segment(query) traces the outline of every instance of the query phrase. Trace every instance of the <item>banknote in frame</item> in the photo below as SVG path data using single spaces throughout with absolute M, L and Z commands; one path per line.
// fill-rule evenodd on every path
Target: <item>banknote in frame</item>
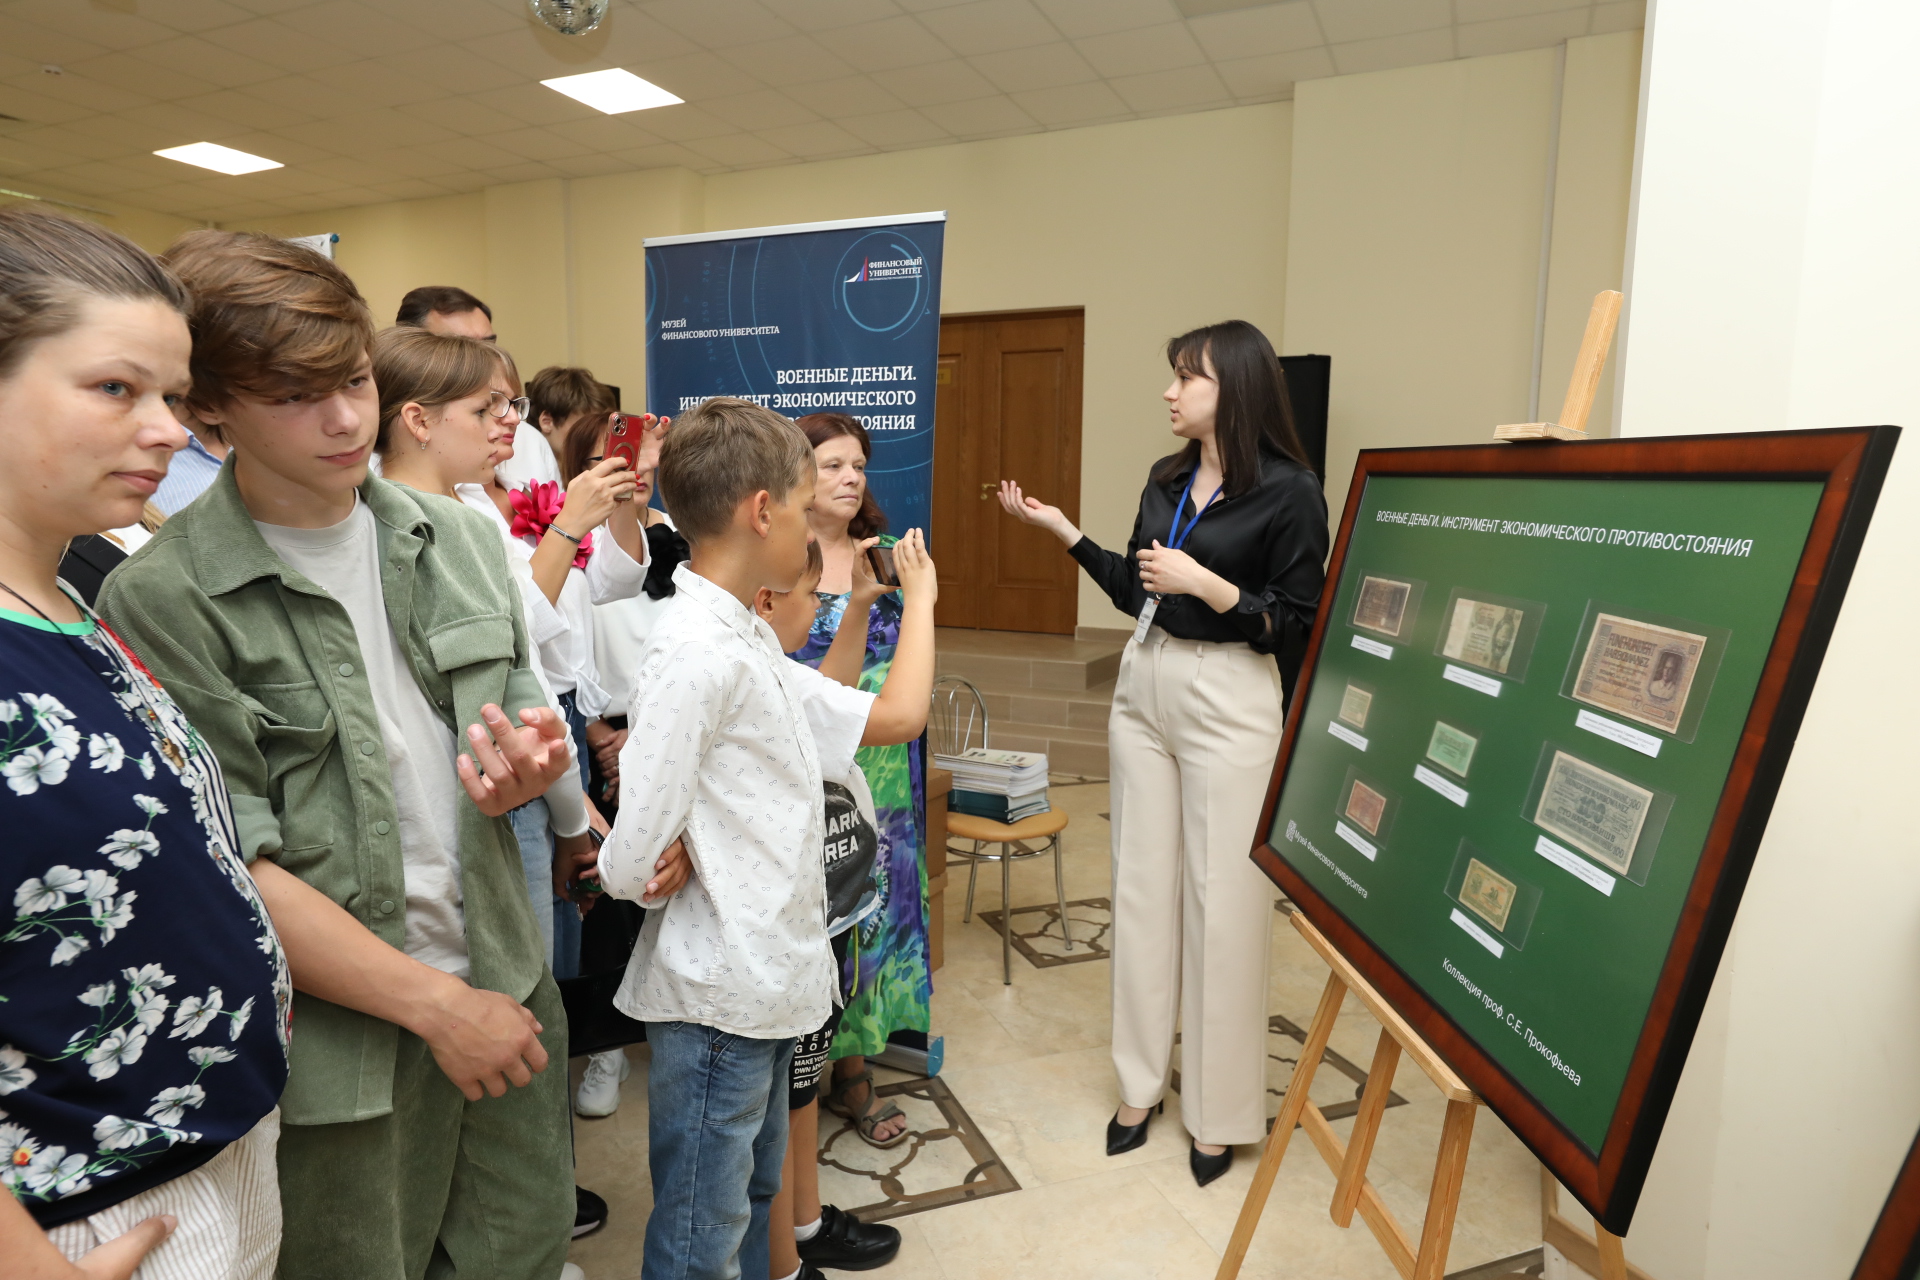
M 1583 655 L 1573 691 L 1573 698 L 1671 734 L 1678 730 L 1707 642 L 1707 637 L 1601 612 L 1596 618 Z
M 1350 684 L 1345 687 L 1338 711 L 1338 718 L 1357 729 L 1365 729 L 1373 694 L 1369 691 Z
M 1363 782 L 1356 779 L 1353 783 L 1345 808 L 1345 816 L 1358 824 L 1370 835 L 1377 837 L 1386 806 L 1386 797 Z
M 1406 622 L 1405 613 L 1412 590 L 1412 583 L 1380 577 L 1363 577 L 1353 618 L 1353 626 L 1395 638 L 1399 637 Z
M 1458 896 L 1458 901 L 1483 919 L 1497 931 L 1505 931 L 1517 894 L 1516 883 L 1496 872 L 1476 858 L 1469 858 L 1468 865 Z
M 1534 823 L 1622 875 L 1626 875 L 1655 794 L 1562 751 L 1555 752 L 1535 815 Z
M 1525 616 L 1523 609 L 1462 597 L 1456 600 L 1442 651 L 1444 656 L 1476 666 L 1500 675 L 1506 675 L 1512 660 L 1516 641 Z
M 1477 737 L 1442 721 L 1436 721 L 1425 756 L 1461 778 L 1466 778 L 1478 741 Z

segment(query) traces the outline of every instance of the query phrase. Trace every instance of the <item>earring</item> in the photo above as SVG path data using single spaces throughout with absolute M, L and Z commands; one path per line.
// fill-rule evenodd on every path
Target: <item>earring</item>
M 428 447 L 428 441 L 424 438 L 420 440 L 420 446 L 422 450 L 426 450 Z

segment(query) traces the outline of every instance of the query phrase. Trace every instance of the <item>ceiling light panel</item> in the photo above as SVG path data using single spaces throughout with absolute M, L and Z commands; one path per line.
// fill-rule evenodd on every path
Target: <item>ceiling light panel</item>
M 611 69 L 543 80 L 543 85 L 608 115 L 624 113 L 683 103 L 683 99 L 621 68 Z
M 280 162 L 205 141 L 186 145 L 156 150 L 155 155 L 231 175 L 239 175 L 284 167 Z

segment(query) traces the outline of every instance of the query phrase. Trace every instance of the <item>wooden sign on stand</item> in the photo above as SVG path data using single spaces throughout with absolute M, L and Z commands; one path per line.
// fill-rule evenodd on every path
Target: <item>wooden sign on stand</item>
M 1555 421 L 1496 426 L 1495 440 L 1511 442 L 1537 440 L 1584 440 L 1590 437 L 1585 429 L 1614 333 L 1623 299 L 1621 292 L 1609 290 L 1596 294 L 1560 415 Z
M 1329 1214 L 1336 1225 L 1350 1228 L 1356 1208 L 1404 1280 L 1443 1280 L 1479 1098 L 1300 911 L 1290 916 L 1293 926 L 1330 968 L 1329 978 L 1215 1279 L 1236 1280 L 1296 1127 L 1303 1129 L 1337 1179 Z M 1430 1078 L 1448 1102 L 1427 1207 L 1417 1248 L 1366 1176 L 1397 1068 L 1404 1054 Z M 1343 1142 L 1308 1094 L 1349 990 L 1360 999 L 1382 1028 L 1350 1138 Z M 1620 1240 L 1596 1224 L 1592 1242 L 1567 1223 L 1568 1238 L 1579 1237 L 1594 1252 L 1599 1280 L 1630 1280 Z M 1579 1262 L 1588 1255 L 1575 1249 Z M 1549 1210 L 1543 1200 L 1543 1223 Z M 1631 1280 L 1647 1280 L 1635 1272 Z

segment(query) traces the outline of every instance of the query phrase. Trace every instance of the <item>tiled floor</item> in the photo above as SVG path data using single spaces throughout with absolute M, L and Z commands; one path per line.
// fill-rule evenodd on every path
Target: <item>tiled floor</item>
M 1142 1278 L 1212 1278 L 1249 1183 L 1258 1150 L 1243 1147 L 1231 1173 L 1203 1190 L 1193 1185 L 1174 1099 L 1143 1148 L 1114 1159 L 1104 1155 L 1104 1127 L 1117 1102 L 1109 1059 L 1108 965 L 1103 961 L 1037 969 L 1016 953 L 1012 986 L 1002 985 L 1000 941 L 976 911 L 1000 908 L 998 874 L 981 876 L 973 924 L 961 924 L 963 892 L 948 893 L 947 963 L 935 976 L 935 1030 L 947 1038 L 944 1082 L 1018 1182 L 1021 1190 L 891 1219 L 904 1235 L 903 1252 L 881 1275 L 896 1280 Z M 1302 1136 L 1289 1151 L 1243 1273 L 1250 1280 L 1398 1280 L 1359 1218 L 1350 1231 L 1334 1227 L 1327 1214 L 1334 1178 Z M 578 1122 L 579 1180 L 611 1202 L 610 1225 L 571 1250 L 591 1280 L 624 1280 L 639 1276 L 642 1234 L 650 1196 L 646 1167 L 645 1049 L 637 1049 L 624 1107 L 611 1119 Z M 1448 1270 L 1456 1273 L 1539 1246 L 1538 1164 L 1489 1111 L 1478 1114 Z M 1409 1102 L 1386 1113 L 1370 1172 L 1402 1225 L 1417 1237 L 1444 1105 L 1424 1076 L 1408 1066 L 1393 1085 Z M 1084 900 L 1108 895 L 1108 790 L 1104 784 L 1054 788 L 1053 801 L 1072 815 L 1065 841 L 1067 897 Z M 1324 967 L 1276 913 L 1271 1010 L 1303 1026 L 1310 1020 L 1326 976 Z M 1378 1025 L 1350 999 L 1333 1046 L 1356 1064 L 1370 1063 Z M 1051 869 L 1038 860 L 1013 871 L 1016 906 L 1052 900 Z M 1326 1071 L 1313 1092 L 1334 1097 L 1353 1086 Z

